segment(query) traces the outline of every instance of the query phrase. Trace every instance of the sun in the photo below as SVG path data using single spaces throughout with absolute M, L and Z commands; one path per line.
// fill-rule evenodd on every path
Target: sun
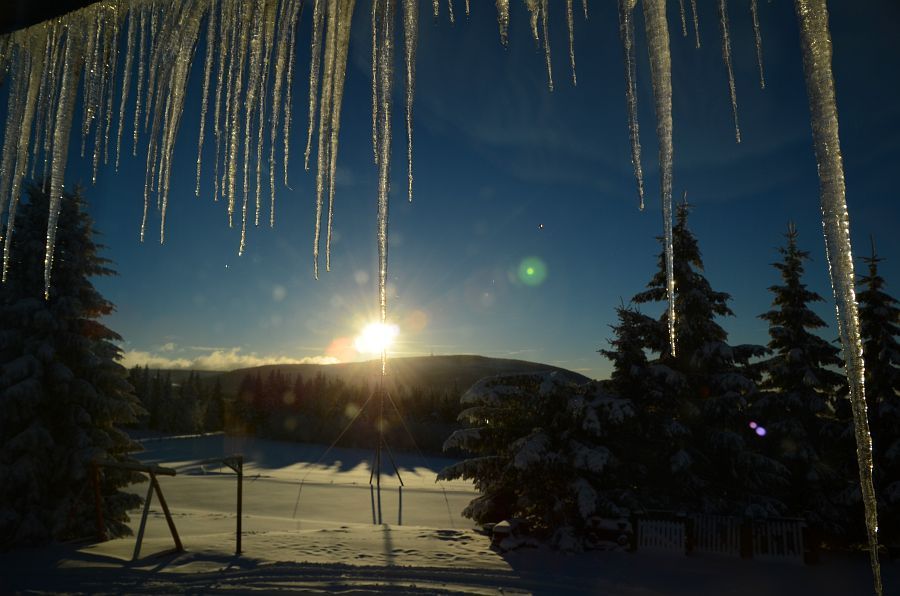
M 385 323 L 380 323 L 376 322 L 367 325 L 354 340 L 354 346 L 358 352 L 366 354 L 380 354 L 388 349 L 399 333 L 399 329 L 397 325 Z

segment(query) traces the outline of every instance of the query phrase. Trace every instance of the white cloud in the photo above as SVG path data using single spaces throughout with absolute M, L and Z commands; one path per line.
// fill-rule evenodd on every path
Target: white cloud
M 333 364 L 339 362 L 336 358 L 329 356 L 317 356 L 298 358 L 282 356 L 262 356 L 253 352 L 243 353 L 239 347 L 218 348 L 203 354 L 191 357 L 171 357 L 141 350 L 130 350 L 123 353 L 122 365 L 128 368 L 147 365 L 152 368 L 175 369 L 215 370 L 226 370 L 276 364 Z M 174 347 L 165 351 L 174 351 Z

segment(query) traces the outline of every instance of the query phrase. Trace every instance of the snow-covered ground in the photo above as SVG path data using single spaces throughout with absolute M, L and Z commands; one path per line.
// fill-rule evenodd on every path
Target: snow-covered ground
M 0 593 L 113 593 L 118 594 L 311 592 L 316 593 L 499 593 L 650 595 L 661 594 L 798 594 L 871 594 L 871 579 L 866 557 L 830 557 L 814 567 L 710 557 L 601 551 L 568 556 L 539 547 L 502 554 L 491 550 L 489 540 L 458 513 L 476 493 L 470 483 L 434 483 L 435 473 L 451 460 L 394 453 L 403 480 L 402 501 L 396 477 L 383 476 L 381 509 L 384 525 L 373 524 L 374 495 L 369 488 L 371 454 L 365 450 L 335 449 L 322 458 L 326 447 L 214 435 L 202 437 L 146 439 L 140 460 L 177 469 L 176 477 L 160 477 L 160 483 L 187 552 L 177 555 L 155 555 L 173 546 L 158 501 L 154 497 L 140 559 L 133 563 L 134 536 L 93 545 L 59 545 L 38 549 L 22 549 L 0 555 Z M 234 453 L 245 454 L 243 555 L 234 556 L 236 481 L 229 469 L 195 462 Z M 895 562 L 884 562 L 885 594 L 900 594 L 900 570 Z M 135 531 L 141 514 L 137 510 L 131 523 Z M 145 494 L 146 482 L 133 488 Z M 382 465 L 392 473 L 389 460 Z

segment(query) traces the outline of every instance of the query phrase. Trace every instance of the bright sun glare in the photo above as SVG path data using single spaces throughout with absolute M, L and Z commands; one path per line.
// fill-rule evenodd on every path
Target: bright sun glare
M 364 328 L 354 341 L 354 346 L 358 352 L 368 354 L 380 354 L 392 344 L 399 332 L 398 325 L 377 323 L 371 323 Z

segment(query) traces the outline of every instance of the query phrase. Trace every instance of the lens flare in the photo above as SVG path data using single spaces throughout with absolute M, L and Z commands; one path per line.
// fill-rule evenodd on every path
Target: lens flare
M 758 425 L 756 422 L 752 421 L 748 424 L 750 428 L 755 430 L 758 426 Z
M 393 324 L 371 323 L 364 328 L 354 341 L 354 346 L 359 353 L 368 354 L 379 354 L 388 349 L 399 333 L 399 328 Z
M 767 432 L 765 428 L 761 426 L 758 426 L 755 430 L 756 434 L 761 437 L 766 436 Z
M 517 272 L 517 277 L 519 281 L 528 286 L 539 286 L 545 281 L 547 274 L 547 268 L 545 263 L 538 257 L 527 257 L 520 262 Z

